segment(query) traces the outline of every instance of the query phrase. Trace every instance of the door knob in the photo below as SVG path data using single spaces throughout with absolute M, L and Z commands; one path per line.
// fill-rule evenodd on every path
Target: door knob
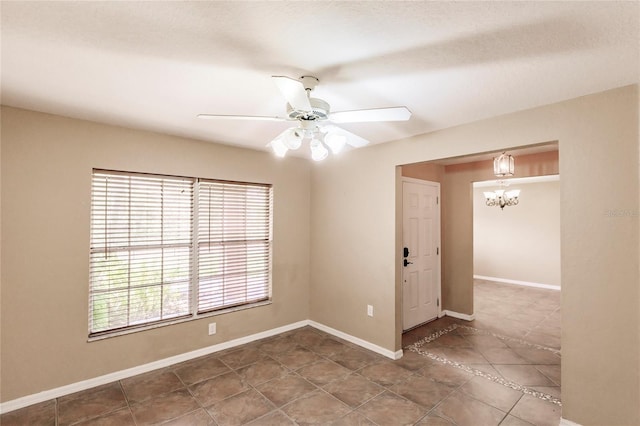
M 409 264 L 413 264 L 413 262 L 408 261 L 406 258 L 404 259 L 403 260 L 404 267 L 408 266 Z

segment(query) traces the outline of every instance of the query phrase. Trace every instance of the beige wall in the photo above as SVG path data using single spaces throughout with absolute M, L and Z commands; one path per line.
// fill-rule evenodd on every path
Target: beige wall
M 277 161 L 268 153 L 230 147 L 2 107 L 2 165 L 2 335 L 2 402 L 205 347 L 309 318 L 309 264 L 310 166 L 306 160 L 291 158 Z M 274 187 L 274 229 L 273 304 L 94 342 L 87 344 L 88 290 L 89 208 L 92 167 L 110 169 L 272 183 Z M 217 322 L 217 335 L 208 336 L 207 323 Z
M 401 166 L 401 172 L 402 176 L 407 177 L 429 181 L 442 183 L 444 179 L 445 167 L 442 165 L 434 163 L 415 163 Z
M 474 187 L 473 218 L 473 242 L 474 275 L 551 285 L 560 286 L 560 181 L 556 181 L 511 184 L 508 189 L 521 189 L 519 205 L 502 209 L 486 206 L 483 192 L 498 189 L 497 184 L 490 187 Z
M 640 424 L 640 314 L 638 197 L 639 191 L 638 160 L 638 86 L 630 86 L 556 104 L 511 114 L 407 139 L 350 152 L 338 160 L 330 160 L 315 167 L 312 176 L 311 318 L 343 331 L 393 350 L 399 349 L 401 341 L 400 289 L 401 233 L 397 232 L 397 181 L 401 175 L 395 166 L 480 152 L 488 152 L 559 140 L 561 187 L 561 259 L 563 294 L 562 352 L 563 418 L 586 424 Z M 468 208 L 467 225 L 459 234 L 467 246 L 454 259 L 463 275 L 448 297 L 470 297 L 472 285 L 472 216 Z M 636 213 L 618 217 L 608 216 L 604 213 L 612 208 Z M 462 202 L 471 205 L 471 187 L 467 184 Z M 374 304 L 375 317 L 366 317 L 366 304 Z M 456 228 L 446 231 L 447 238 L 456 238 Z

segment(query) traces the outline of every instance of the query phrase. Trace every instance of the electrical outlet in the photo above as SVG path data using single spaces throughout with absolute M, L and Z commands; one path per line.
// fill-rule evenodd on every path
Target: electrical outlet
M 367 315 L 371 317 L 373 317 L 373 306 L 371 305 L 367 305 Z
M 212 335 L 216 334 L 217 330 L 216 327 L 216 323 L 214 322 L 215 323 L 210 323 L 208 327 L 208 334 L 211 335 Z

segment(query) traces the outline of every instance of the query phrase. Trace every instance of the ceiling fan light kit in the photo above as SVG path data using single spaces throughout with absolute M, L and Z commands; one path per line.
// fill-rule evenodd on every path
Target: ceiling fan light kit
M 329 104 L 324 100 L 310 97 L 311 92 L 320 81 L 314 76 L 303 76 L 298 79 L 294 79 L 284 76 L 272 76 L 273 80 L 287 102 L 287 117 L 251 116 L 233 115 L 199 114 L 197 118 L 210 119 L 239 119 L 281 121 L 298 121 L 297 126 L 288 128 L 267 144 L 277 157 L 284 157 L 289 150 L 296 150 L 300 148 L 304 140 L 308 139 L 311 152 L 311 158 L 317 162 L 327 158 L 329 152 L 328 147 L 334 155 L 339 153 L 348 145 L 355 148 L 367 145 L 368 141 L 350 132 L 331 124 L 319 124 L 326 121 L 336 123 L 348 123 L 390 121 L 408 121 L 412 113 L 405 106 L 345 111 L 331 113 Z

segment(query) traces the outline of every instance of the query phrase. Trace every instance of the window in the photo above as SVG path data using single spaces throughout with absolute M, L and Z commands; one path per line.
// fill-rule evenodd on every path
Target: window
M 170 322 L 181 321 L 235 307 L 250 305 L 270 299 L 271 278 L 272 190 L 270 185 L 220 181 L 204 179 L 94 170 L 92 179 L 89 310 L 89 333 L 92 337 Z

